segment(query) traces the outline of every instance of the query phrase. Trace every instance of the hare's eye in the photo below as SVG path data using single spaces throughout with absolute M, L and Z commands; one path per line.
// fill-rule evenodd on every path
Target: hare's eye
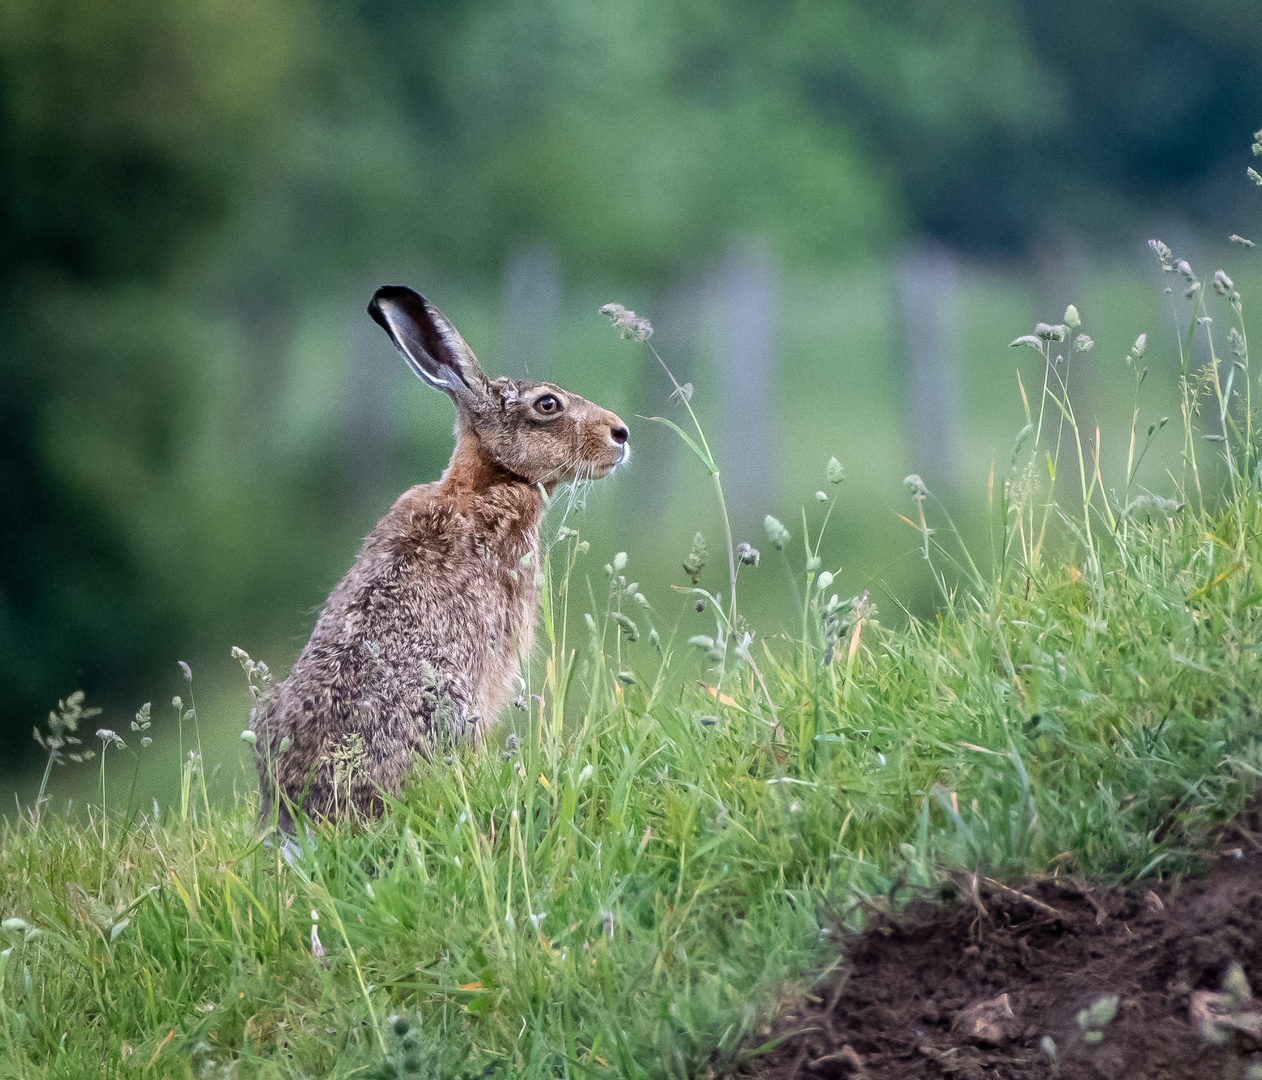
M 543 396 L 536 401 L 534 406 L 536 410 L 543 414 L 548 415 L 554 414 L 561 411 L 562 406 L 560 400 L 554 395 L 548 394 Z

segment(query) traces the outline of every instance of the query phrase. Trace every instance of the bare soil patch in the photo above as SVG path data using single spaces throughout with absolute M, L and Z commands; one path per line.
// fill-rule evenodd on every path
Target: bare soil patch
M 1220 997 L 1234 961 L 1254 987 L 1262 992 L 1262 853 L 1247 839 L 1221 853 L 1211 876 L 1173 888 L 1143 884 L 1108 890 L 1061 877 L 1011 887 L 965 877 L 949 904 L 912 903 L 893 916 L 878 915 L 865 932 L 845 943 L 845 963 L 825 982 L 784 1011 L 774 1029 L 785 1039 L 754 1064 L 760 1080 L 953 1078 L 959 1080 L 1048 1078 L 1075 1080 L 1245 1078 L 1262 1059 L 1262 1002 L 1244 996 Z M 1107 1004 L 1080 1021 L 1080 1012 L 1116 994 L 1116 1016 L 1100 1025 Z M 1207 1023 L 1222 1041 L 1215 1045 L 1201 1034 Z

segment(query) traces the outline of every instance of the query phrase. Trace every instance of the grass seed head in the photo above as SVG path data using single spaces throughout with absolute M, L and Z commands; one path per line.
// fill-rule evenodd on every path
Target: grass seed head
M 764 520 L 764 526 L 769 540 L 778 551 L 783 550 L 785 545 L 791 540 L 791 534 L 779 520 L 768 513 Z
M 683 564 L 683 568 L 694 586 L 698 585 L 701 574 L 705 567 L 708 559 L 708 552 L 706 542 L 702 533 L 698 531 L 694 537 L 689 554 Z
M 653 329 L 648 319 L 639 316 L 633 311 L 618 303 L 608 303 L 600 308 L 600 313 L 608 317 L 616 330 L 623 339 L 630 339 L 642 342 L 652 336 Z
M 1173 273 L 1175 269 L 1174 267 L 1172 250 L 1163 241 L 1156 239 L 1150 239 L 1148 243 L 1150 247 L 1157 255 L 1163 270 L 1168 273 Z

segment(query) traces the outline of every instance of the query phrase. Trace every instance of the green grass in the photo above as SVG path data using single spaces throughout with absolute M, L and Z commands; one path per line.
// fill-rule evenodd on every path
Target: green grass
M 760 1051 L 775 1001 L 837 959 L 840 934 L 872 907 L 935 892 L 953 867 L 1002 877 L 1077 871 L 1105 881 L 1193 873 L 1262 778 L 1261 505 L 1256 440 L 1242 396 L 1250 380 L 1246 350 L 1221 339 L 1237 313 L 1213 297 L 1222 360 L 1207 373 L 1191 358 L 1183 367 L 1190 421 L 1181 446 L 1177 419 L 1155 437 L 1174 441 L 1171 505 L 1135 498 L 1134 458 L 1106 484 L 1061 380 L 1070 341 L 1042 340 L 1022 355 L 1029 424 L 991 485 L 990 550 L 966 552 L 932 497 L 913 481 L 907 519 L 942 603 L 935 618 L 882 621 L 868 598 L 838 599 L 818 554 L 826 515 L 845 512 L 845 487 L 817 478 L 826 495 L 764 545 L 761 564 L 738 572 L 781 578 L 798 611 L 791 634 L 755 634 L 732 605 L 726 555 L 651 602 L 637 586 L 635 552 L 601 565 L 574 532 L 558 534 L 545 564 L 542 647 L 525 709 L 512 712 L 495 745 L 421 763 L 406 796 L 382 821 L 321 828 L 286 851 L 258 828 L 253 794 L 222 804 L 209 799 L 187 710 L 181 797 L 159 815 L 137 811 L 114 770 L 96 806 L 76 816 L 42 812 L 6 823 L 0 842 L 0 1076 L 696 1076 L 732 1068 Z M 1140 398 L 1135 456 L 1149 425 Z M 711 628 L 696 634 L 699 602 Z

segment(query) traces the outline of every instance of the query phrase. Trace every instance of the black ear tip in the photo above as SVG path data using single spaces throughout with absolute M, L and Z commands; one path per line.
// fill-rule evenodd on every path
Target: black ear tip
M 426 302 L 422 296 L 409 287 L 400 285 L 383 285 L 376 290 L 368 305 L 368 313 L 373 320 L 384 329 L 389 330 L 382 304 L 392 304 L 401 308 L 406 312 L 425 312 Z

